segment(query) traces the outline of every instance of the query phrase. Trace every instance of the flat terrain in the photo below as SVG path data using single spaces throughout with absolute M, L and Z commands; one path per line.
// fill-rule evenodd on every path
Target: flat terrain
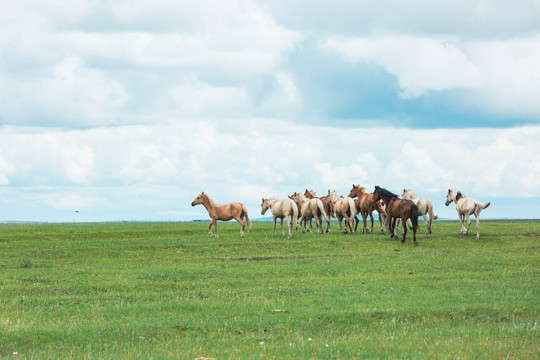
M 408 237 L 405 245 L 382 234 L 339 235 L 337 224 L 333 224 L 334 233 L 321 235 L 295 233 L 292 239 L 272 236 L 272 223 L 256 222 L 245 238 L 240 238 L 238 223 L 219 223 L 220 239 L 207 236 L 207 223 L 5 224 L 0 228 L 0 358 L 35 359 L 127 359 L 194 358 L 239 359 L 269 358 L 284 359 L 445 358 L 458 359 L 540 359 L 539 321 L 540 314 L 540 221 L 482 221 L 480 240 L 460 234 L 458 222 L 435 221 L 432 235 L 425 235 L 425 225 L 421 224 L 417 248 Z

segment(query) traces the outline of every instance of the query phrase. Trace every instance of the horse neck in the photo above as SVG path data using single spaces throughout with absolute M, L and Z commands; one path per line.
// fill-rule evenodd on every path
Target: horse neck
M 221 205 L 212 200 L 209 196 L 205 194 L 203 197 L 203 206 L 209 211 L 212 209 L 219 207 Z

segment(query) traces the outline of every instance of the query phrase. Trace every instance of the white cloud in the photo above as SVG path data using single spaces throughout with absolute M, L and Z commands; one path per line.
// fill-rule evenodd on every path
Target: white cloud
M 538 160 L 540 127 L 515 128 L 511 129 L 411 130 L 384 128 L 346 129 L 295 124 L 273 119 L 251 119 L 249 120 L 204 122 L 178 121 L 150 126 L 129 126 L 83 130 L 64 130 L 30 129 L 22 127 L 0 127 L 0 143 L 4 144 L 0 159 L 0 172 L 11 189 L 23 189 L 47 186 L 38 196 L 41 201 L 59 210 L 85 206 L 87 212 L 111 205 L 109 199 L 115 199 L 114 214 L 140 212 L 148 205 L 154 212 L 185 211 L 196 193 L 205 190 L 221 203 L 236 201 L 245 202 L 250 212 L 259 213 L 260 198 L 264 196 L 284 196 L 310 187 L 320 193 L 332 188 L 343 194 L 349 190 L 352 183 L 365 185 L 369 191 L 374 184 L 398 192 L 405 187 L 412 188 L 419 195 L 442 198 L 447 188 L 458 188 L 470 196 L 487 197 L 540 197 L 540 164 Z M 55 196 L 42 193 L 65 193 L 81 196 L 65 196 L 65 200 L 52 201 Z M 136 198 L 118 198 L 117 191 L 130 188 L 125 194 Z M 381 136 L 393 140 L 394 146 L 380 140 Z
M 535 117 L 540 115 L 540 74 L 540 69 L 537 65 L 540 61 L 540 35 L 494 41 L 457 40 L 416 36 L 399 36 L 348 38 L 328 38 L 319 45 L 327 51 L 341 55 L 351 63 L 372 62 L 382 66 L 387 72 L 396 76 L 399 84 L 399 95 L 403 98 L 418 98 L 430 91 L 439 91 L 460 89 L 465 91 L 460 100 L 463 105 L 471 105 L 480 107 L 488 113 Z
M 414 98 L 422 96 L 426 91 L 434 90 L 438 91 L 459 88 L 474 88 L 481 85 L 482 77 L 479 70 L 456 45 L 442 39 L 421 37 L 403 36 L 392 37 L 339 39 L 332 38 L 328 39 L 321 44 L 322 48 L 328 51 L 335 52 L 343 56 L 352 63 L 372 61 L 382 66 L 390 73 L 398 77 L 400 88 L 400 95 L 404 98 Z
M 221 116 L 228 116 L 241 113 L 249 107 L 249 101 L 245 87 L 220 86 L 216 86 L 199 81 L 197 77 L 193 76 L 182 84 L 172 86 L 168 91 L 173 101 L 178 107 L 180 112 L 183 116 L 206 115 L 213 115 L 218 114 Z

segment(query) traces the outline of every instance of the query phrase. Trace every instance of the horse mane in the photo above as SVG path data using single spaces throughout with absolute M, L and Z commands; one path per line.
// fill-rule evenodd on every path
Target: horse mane
M 222 206 L 222 205 L 216 202 L 206 194 L 204 193 L 203 192 L 203 196 L 205 196 L 209 201 L 211 207 L 214 208 Z
M 384 199 L 388 199 L 392 197 L 400 198 L 395 194 L 383 188 L 377 186 L 377 187 L 379 191 L 380 196 Z
M 416 199 L 417 198 L 417 194 L 416 196 L 415 192 L 410 189 L 404 189 L 405 191 L 403 192 L 407 192 L 412 199 Z
M 460 199 L 461 198 L 465 198 L 466 196 L 459 191 L 457 191 L 456 197 L 456 201 Z

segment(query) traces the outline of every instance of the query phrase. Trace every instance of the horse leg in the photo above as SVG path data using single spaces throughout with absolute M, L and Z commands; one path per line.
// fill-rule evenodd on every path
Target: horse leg
M 465 232 L 465 228 L 464 224 L 465 216 L 464 214 L 459 214 L 460 221 L 461 227 L 461 231 L 460 231 L 463 235 Z
M 466 215 L 467 221 L 467 228 L 465 232 L 466 235 L 468 235 L 468 230 L 469 232 L 471 222 L 470 219 L 470 215 L 468 214 Z
M 240 232 L 241 237 L 244 237 L 244 233 L 245 223 L 241 216 L 236 216 L 238 217 L 234 217 L 235 220 L 240 223 L 241 227 Z
M 283 223 L 284 219 L 282 217 L 281 219 L 281 223 L 282 237 L 286 236 L 285 235 L 283 228 Z M 287 217 L 287 221 L 288 223 L 288 219 Z
M 289 240 L 292 236 L 292 221 L 289 220 L 289 216 L 286 216 L 286 220 L 288 229 L 289 231 L 288 236 Z M 292 216 L 291 217 L 292 219 Z
M 379 215 L 379 219 L 381 234 L 384 234 L 384 229 L 386 226 L 387 217 L 386 215 L 379 212 L 378 215 Z
M 476 228 L 477 230 L 476 239 L 479 240 L 479 214 L 475 214 L 476 222 Z
M 355 232 L 357 231 L 357 227 L 359 222 L 359 220 L 357 216 L 355 216 Z
M 342 221 L 343 217 L 340 215 L 336 214 L 337 216 L 340 228 L 340 232 L 343 233 L 344 233 L 342 225 Z M 346 234 L 346 229 L 345 232 Z
M 216 222 L 214 221 L 216 220 L 212 219 L 208 227 L 210 237 L 213 237 L 213 234 L 211 228 L 214 223 Z
M 431 229 L 430 222 L 429 222 L 426 214 L 422 214 L 422 216 L 426 224 L 427 228 L 427 234 L 431 234 Z
M 273 236 L 277 235 L 276 234 L 276 225 L 277 217 L 275 216 L 273 216 L 273 223 L 274 227 L 273 232 Z
M 367 220 L 368 212 L 363 211 L 362 213 L 363 223 L 363 232 L 365 233 L 369 233 L 367 225 Z
M 217 226 L 217 219 L 214 219 L 214 227 L 215 237 L 218 238 L 219 236 L 218 237 Z
M 403 235 L 403 237 L 401 241 L 403 243 L 405 242 L 407 231 L 407 221 L 408 219 L 404 217 L 402 217 L 401 220 L 403 231 L 402 229 Z
M 373 213 L 374 212 L 370 212 L 369 214 L 371 222 L 371 233 L 373 233 L 374 222 Z

